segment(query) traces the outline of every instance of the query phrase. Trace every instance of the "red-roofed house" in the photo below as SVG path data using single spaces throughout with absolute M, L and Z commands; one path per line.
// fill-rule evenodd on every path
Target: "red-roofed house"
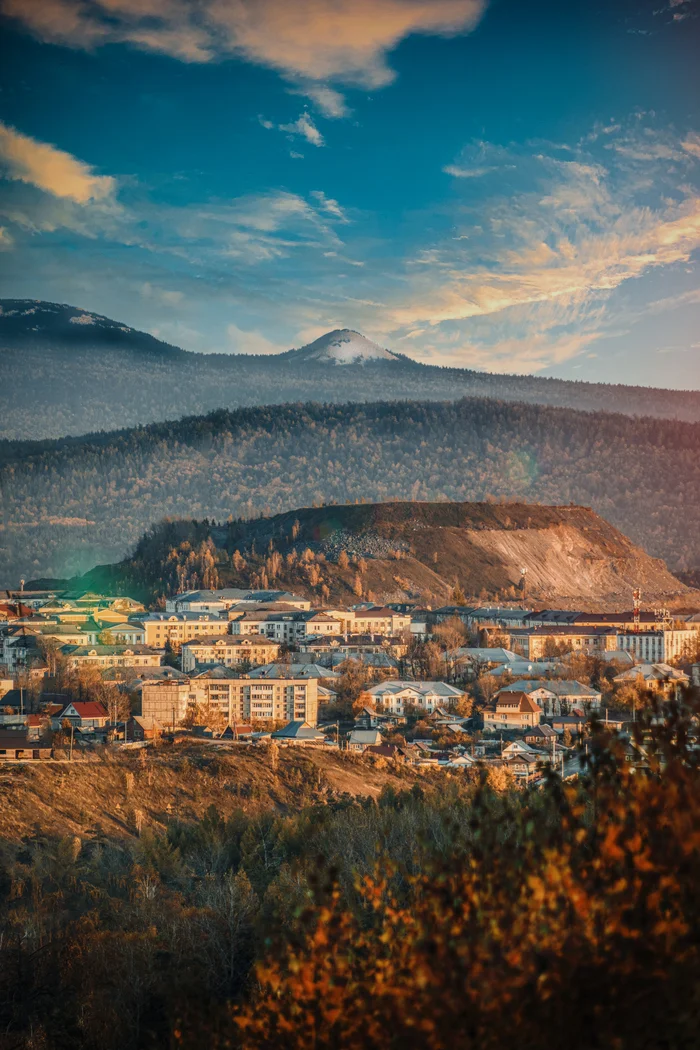
M 52 717 L 52 727 L 59 730 L 66 720 L 77 728 L 91 730 L 104 728 L 109 719 L 108 711 L 101 703 L 94 701 L 75 701 L 67 704 L 58 715 Z

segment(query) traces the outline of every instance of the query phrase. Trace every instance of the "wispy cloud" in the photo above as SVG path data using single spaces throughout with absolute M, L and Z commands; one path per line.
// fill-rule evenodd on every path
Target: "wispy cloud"
M 303 112 L 296 121 L 286 124 L 278 124 L 279 130 L 293 136 L 299 136 L 303 138 L 312 145 L 317 147 L 321 147 L 325 145 L 324 140 L 322 135 L 307 112 Z
M 60 198 L 67 198 L 79 204 L 85 204 L 94 200 L 103 200 L 113 195 L 116 187 L 113 177 L 96 175 L 89 165 L 52 145 L 38 141 L 5 124 L 0 122 L 0 172 L 7 178 L 31 185 Z
M 498 147 L 502 160 L 517 161 L 520 182 L 530 188 L 504 195 L 499 165 L 486 172 L 471 163 L 490 154 L 484 143 L 465 150 L 469 170 L 486 177 L 485 195 L 475 204 L 468 193 L 456 212 L 451 237 L 416 248 L 405 264 L 406 285 L 393 297 L 383 322 L 395 335 L 419 344 L 428 358 L 444 361 L 461 358 L 465 364 L 499 370 L 538 370 L 579 354 L 614 330 L 616 313 L 609 303 L 617 291 L 656 272 L 689 265 L 700 248 L 700 195 L 692 188 L 696 136 L 655 130 L 634 120 L 626 129 L 616 124 L 565 150 L 561 145 L 549 151 Z

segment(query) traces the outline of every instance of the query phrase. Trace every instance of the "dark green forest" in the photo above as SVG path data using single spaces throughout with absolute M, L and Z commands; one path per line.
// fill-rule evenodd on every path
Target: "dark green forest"
M 583 504 L 591 507 L 654 556 L 664 558 L 672 569 L 692 569 L 700 565 L 700 533 L 691 525 L 700 514 L 700 425 L 477 399 L 447 403 L 401 402 L 338 406 L 311 404 L 226 411 L 114 433 L 57 441 L 0 443 L 0 480 L 3 526 L 0 536 L 0 577 L 5 585 L 19 577 L 67 576 L 125 556 L 150 524 L 164 517 L 229 520 L 332 502 L 408 500 L 486 501 L 491 500 Z
M 190 353 L 105 318 L 96 317 L 93 325 L 70 324 L 74 308 L 52 304 L 0 299 L 0 368 L 4 377 L 0 394 L 0 438 L 53 438 L 132 426 L 225 408 L 294 402 L 372 402 L 383 394 L 395 399 L 445 400 L 473 396 L 600 411 L 700 422 L 700 393 L 577 382 L 540 377 L 493 374 L 419 364 L 403 356 L 399 361 L 340 367 L 298 361 L 287 355 L 262 356 Z

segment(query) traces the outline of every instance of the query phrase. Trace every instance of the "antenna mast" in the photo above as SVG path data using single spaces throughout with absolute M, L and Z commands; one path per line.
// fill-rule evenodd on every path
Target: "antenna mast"
M 638 587 L 634 589 L 633 596 L 633 629 L 635 633 L 639 633 L 640 629 L 641 592 L 641 589 Z

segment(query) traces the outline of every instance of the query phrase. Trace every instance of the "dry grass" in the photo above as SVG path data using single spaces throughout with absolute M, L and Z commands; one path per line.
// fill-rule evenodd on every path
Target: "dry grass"
M 311 749 L 281 748 L 275 771 L 266 748 L 222 747 L 188 744 L 143 751 L 114 753 L 106 751 L 68 763 L 42 762 L 0 766 L 0 838 L 17 840 L 27 835 L 134 836 L 144 826 L 165 827 L 170 820 L 198 820 L 212 804 L 224 819 L 240 808 L 248 812 L 274 807 L 283 813 L 314 802 L 325 802 L 342 794 L 377 797 L 386 785 L 404 789 L 425 775 L 407 768 L 376 767 L 371 759 Z

